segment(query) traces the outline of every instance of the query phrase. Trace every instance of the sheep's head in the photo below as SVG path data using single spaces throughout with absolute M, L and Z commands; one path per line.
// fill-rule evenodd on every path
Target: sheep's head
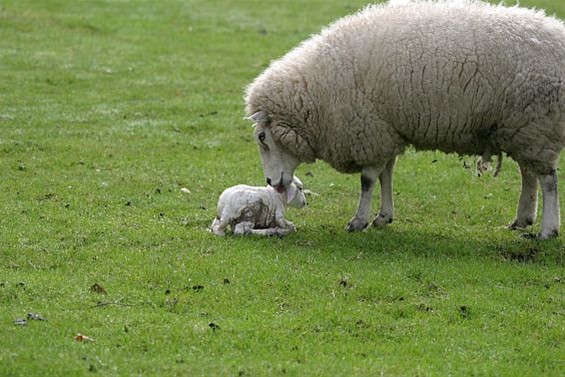
M 272 120 L 267 112 L 263 111 L 259 111 L 248 118 L 255 123 L 254 137 L 259 147 L 264 172 L 268 184 L 275 188 L 277 191 L 282 192 L 289 188 L 293 180 L 295 168 L 303 161 L 313 161 L 313 153 L 304 140 L 293 129 Z

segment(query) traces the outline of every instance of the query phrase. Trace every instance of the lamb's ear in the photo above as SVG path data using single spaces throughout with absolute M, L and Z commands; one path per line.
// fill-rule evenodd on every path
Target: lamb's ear
M 293 176 L 293 182 L 297 187 L 299 189 L 303 188 L 304 186 L 302 182 L 297 176 Z
M 287 190 L 287 203 L 290 203 L 293 199 L 294 201 L 295 195 L 296 195 L 298 191 L 295 185 L 290 185 L 290 186 Z
M 265 111 L 262 110 L 255 113 L 249 117 L 245 117 L 244 119 L 246 120 L 250 120 L 254 122 L 254 124 L 270 122 L 270 118 L 269 114 Z

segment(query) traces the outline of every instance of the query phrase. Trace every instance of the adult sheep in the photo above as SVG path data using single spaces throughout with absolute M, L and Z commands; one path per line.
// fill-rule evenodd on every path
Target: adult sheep
M 445 152 L 481 156 L 487 160 L 504 152 L 519 164 L 522 178 L 522 188 L 515 219 L 509 228 L 524 228 L 534 223 L 537 209 L 537 186 L 539 181 L 543 195 L 543 214 L 539 239 L 557 237 L 560 226 L 556 165 L 565 142 L 565 27 L 562 22 L 539 11 L 472 1 L 448 2 L 417 1 L 396 5 L 388 4 L 370 6 L 356 14 L 341 19 L 270 65 L 246 90 L 246 113 L 256 124 L 254 134 L 259 145 L 263 167 L 268 183 L 281 191 L 291 183 L 295 168 L 301 163 L 322 159 L 340 172 L 351 173 L 361 172 L 361 192 L 358 210 L 346 228 L 352 231 L 365 229 L 369 222 L 372 193 L 377 177 L 381 186 L 381 208 L 372 224 L 380 226 L 393 221 L 392 176 L 396 158 L 410 144 L 419 149 L 438 149 Z

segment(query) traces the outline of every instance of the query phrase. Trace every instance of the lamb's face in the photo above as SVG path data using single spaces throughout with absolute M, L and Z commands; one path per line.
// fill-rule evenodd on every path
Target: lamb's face
M 267 183 L 278 191 L 282 192 L 289 188 L 293 180 L 294 172 L 300 161 L 291 154 L 286 151 L 278 141 L 274 139 L 270 124 L 269 122 L 258 122 L 255 127 L 254 137 L 259 147 L 264 173 L 266 177 Z
M 287 205 L 296 208 L 300 208 L 304 207 L 307 203 L 306 197 L 304 192 L 302 183 L 298 177 L 294 177 L 293 181 L 287 191 Z

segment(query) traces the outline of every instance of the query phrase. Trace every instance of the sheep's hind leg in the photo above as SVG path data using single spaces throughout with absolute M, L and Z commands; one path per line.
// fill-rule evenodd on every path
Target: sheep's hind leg
M 383 170 L 383 166 L 376 167 L 373 166 L 369 167 L 363 167 L 361 174 L 361 193 L 358 208 L 356 214 L 347 225 L 346 229 L 349 231 L 358 231 L 363 230 L 367 227 L 371 211 L 371 206 L 372 194 L 376 180 L 379 175 Z
M 380 211 L 373 221 L 373 226 L 381 227 L 391 223 L 394 217 L 393 186 L 393 171 L 396 160 L 396 156 L 388 161 L 387 165 L 380 175 L 379 178 L 381 189 Z
M 539 180 L 541 185 L 543 198 L 543 208 L 541 230 L 539 235 L 539 239 L 545 239 L 557 237 L 560 229 L 560 211 L 557 178 L 557 173 L 554 168 L 549 174 L 539 176 Z
M 234 235 L 237 236 L 250 234 L 253 230 L 254 224 L 253 222 L 241 222 L 237 224 L 236 224 L 234 228 Z
M 295 230 L 288 228 L 269 228 L 265 229 L 252 229 L 250 230 L 250 234 L 260 236 L 274 236 L 283 237 L 295 231 Z
M 220 218 L 215 218 L 213 222 L 208 230 L 216 235 L 220 236 L 224 236 L 225 234 L 225 228 L 226 228 L 228 224 L 227 222 L 223 222 Z
M 522 180 L 522 185 L 516 217 L 512 224 L 508 227 L 513 230 L 526 228 L 534 223 L 536 218 L 537 202 L 537 187 L 538 181 L 537 177 L 528 170 L 523 164 L 519 163 Z

